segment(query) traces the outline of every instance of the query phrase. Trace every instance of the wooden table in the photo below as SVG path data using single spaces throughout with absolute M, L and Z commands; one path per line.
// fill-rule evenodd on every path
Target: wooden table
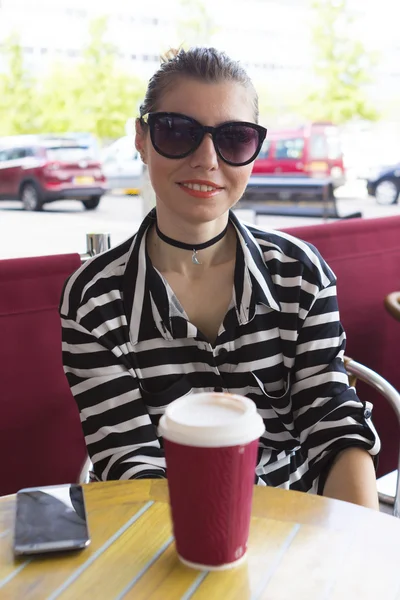
M 400 520 L 360 507 L 307 494 L 262 487 L 255 488 L 248 559 L 242 566 L 230 571 L 204 572 L 189 569 L 178 562 L 172 537 L 166 482 L 161 480 L 95 483 L 84 486 L 92 541 L 88 548 L 78 553 L 42 558 L 15 560 L 12 553 L 12 544 L 15 501 L 13 496 L 0 498 L 0 600 L 59 599 L 66 600 L 153 599 L 168 600 L 185 599 L 228 600 L 232 599 L 305 600 L 391 600 L 400 599 Z

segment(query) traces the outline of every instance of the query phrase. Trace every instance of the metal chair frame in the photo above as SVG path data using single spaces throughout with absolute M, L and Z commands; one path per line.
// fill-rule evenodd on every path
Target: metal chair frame
M 400 428 L 400 394 L 387 380 L 371 369 L 363 365 L 348 357 L 345 357 L 345 365 L 349 378 L 350 385 L 355 386 L 357 378 L 371 387 L 384 397 L 389 403 L 395 413 Z M 379 500 L 385 504 L 393 505 L 393 513 L 395 517 L 400 517 L 400 480 L 399 476 L 400 470 L 400 450 L 399 448 L 395 495 L 389 496 L 385 494 L 379 493 Z

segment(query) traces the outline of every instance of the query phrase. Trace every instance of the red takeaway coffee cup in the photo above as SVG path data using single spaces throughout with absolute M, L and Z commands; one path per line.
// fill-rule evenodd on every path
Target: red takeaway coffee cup
M 171 403 L 160 420 L 159 433 L 164 439 L 164 443 L 172 520 L 178 555 L 183 563 L 194 568 L 215 570 L 230 568 L 238 565 L 245 559 L 247 548 L 258 445 L 259 438 L 266 429 L 253 401 L 241 396 L 225 393 L 199 393 L 186 396 Z

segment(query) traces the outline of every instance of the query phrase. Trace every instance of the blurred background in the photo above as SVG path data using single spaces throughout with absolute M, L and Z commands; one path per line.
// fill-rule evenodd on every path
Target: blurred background
M 371 206 L 371 216 L 381 215 L 376 206 L 397 212 L 400 187 L 400 39 L 398 33 L 400 5 L 390 0 L 170 0 L 123 1 L 119 0 L 0 0 L 0 198 L 0 256 L 17 255 L 23 241 L 32 253 L 47 252 L 44 243 L 33 245 L 31 221 L 12 200 L 18 199 L 27 211 L 79 216 L 100 228 L 107 223 L 121 222 L 115 240 L 134 232 L 144 210 L 140 197 L 141 186 L 146 187 L 141 166 L 133 145 L 133 126 L 148 80 L 160 65 L 160 56 L 172 48 L 211 44 L 241 62 L 252 77 L 260 97 L 260 122 L 272 132 L 258 164 L 257 173 L 282 174 L 292 158 L 296 175 L 337 177 L 337 199 L 358 201 L 365 208 Z M 43 172 L 28 182 L 20 177 L 13 191 L 5 182 L 11 167 L 30 168 L 40 157 Z M 56 244 L 59 235 L 46 233 L 54 251 L 70 251 L 67 241 Z M 59 231 L 60 218 L 52 224 L 51 231 Z M 59 184 L 60 198 L 55 196 L 56 180 Z M 52 172 L 51 191 L 47 180 Z M 81 191 L 87 185 L 88 196 Z M 70 244 L 77 243 L 70 235 Z M 284 165 L 275 161 L 285 159 Z

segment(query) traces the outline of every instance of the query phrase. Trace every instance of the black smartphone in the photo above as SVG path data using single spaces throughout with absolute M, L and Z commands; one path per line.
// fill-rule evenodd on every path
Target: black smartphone
M 82 486 L 78 484 L 65 484 L 67 485 L 48 486 L 22 489 L 16 493 L 16 508 L 14 538 L 14 553 L 18 555 L 54 552 L 83 549 L 90 543 L 84 497 Z

